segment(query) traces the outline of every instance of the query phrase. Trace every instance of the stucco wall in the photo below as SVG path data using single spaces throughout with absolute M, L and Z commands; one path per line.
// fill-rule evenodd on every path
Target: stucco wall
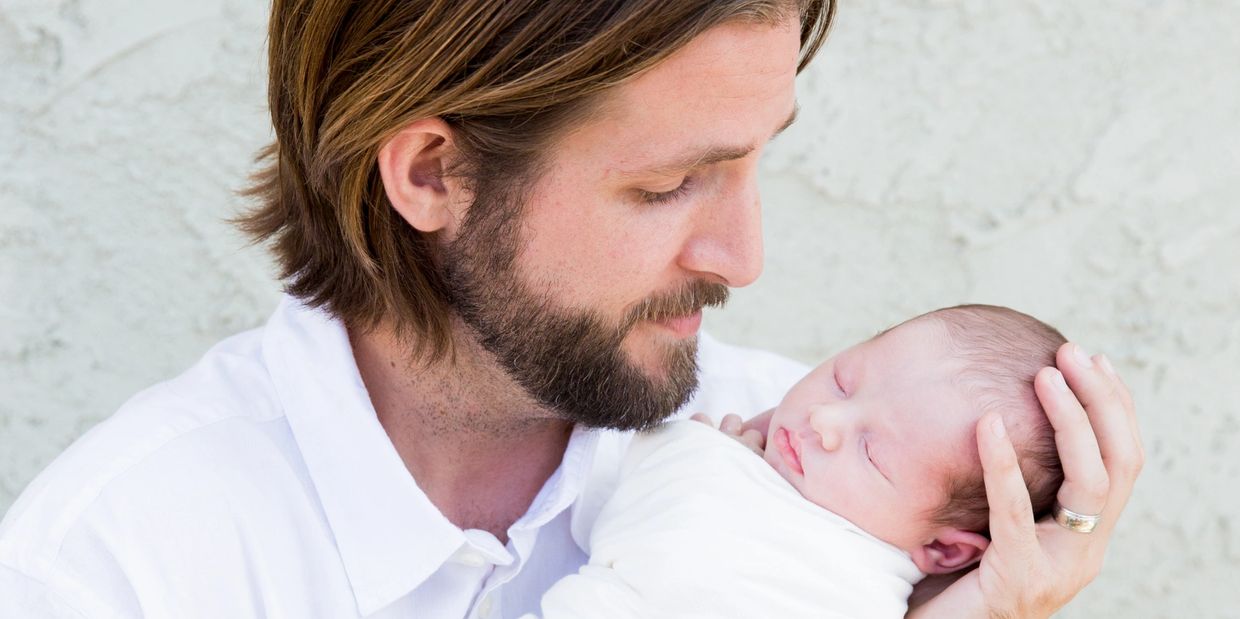
M 771 147 L 765 165 L 766 274 L 707 323 L 716 336 L 812 361 L 896 321 L 934 307 L 968 301 L 1008 304 L 1046 319 L 1092 350 L 1108 352 L 1136 394 L 1149 460 L 1099 580 L 1062 613 L 1063 617 L 1240 617 L 1240 613 L 1240 148 L 1240 3 L 1232 1 L 869 1 L 845 2 L 829 47 L 800 83 L 801 121 Z M 222 222 L 242 204 L 232 191 L 243 184 L 252 154 L 268 137 L 263 78 L 264 3 L 247 0 L 0 0 L 0 512 L 53 456 L 140 388 L 183 370 L 216 339 L 262 323 L 278 298 L 267 258 Z

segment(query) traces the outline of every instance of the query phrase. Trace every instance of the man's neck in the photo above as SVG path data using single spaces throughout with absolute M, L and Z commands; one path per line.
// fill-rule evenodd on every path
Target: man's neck
M 491 357 L 465 337 L 456 336 L 456 358 L 434 363 L 411 362 L 408 346 L 402 346 L 386 329 L 367 333 L 349 332 L 355 359 L 379 420 L 417 484 L 449 521 L 462 529 L 486 529 L 506 544 L 508 527 L 525 513 L 536 495 L 560 463 L 573 425 L 539 406 L 495 365 Z

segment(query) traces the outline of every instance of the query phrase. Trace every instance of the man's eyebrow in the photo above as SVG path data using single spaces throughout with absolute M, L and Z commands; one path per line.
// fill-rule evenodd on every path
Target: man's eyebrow
M 663 162 L 652 167 L 621 171 L 621 175 L 628 176 L 645 175 L 668 176 L 694 168 L 743 158 L 753 152 L 755 147 L 751 145 L 744 146 L 731 146 L 713 147 L 700 151 L 694 152 L 667 162 Z M 772 140 L 795 122 L 800 106 L 795 106 L 785 122 L 772 134 Z
M 753 146 L 720 146 L 692 152 L 674 159 L 650 166 L 620 171 L 622 176 L 671 176 L 695 168 L 725 161 L 740 159 L 753 152 Z

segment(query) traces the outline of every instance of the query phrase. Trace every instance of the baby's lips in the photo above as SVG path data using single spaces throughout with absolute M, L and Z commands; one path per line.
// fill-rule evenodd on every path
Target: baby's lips
M 801 458 L 802 453 L 801 444 L 801 440 L 799 434 L 791 432 L 788 432 L 788 438 L 789 446 L 799 461 Z
M 804 471 L 801 462 L 799 450 L 793 447 L 792 440 L 798 440 L 795 435 L 786 428 L 779 428 L 775 434 L 776 445 L 785 463 L 791 471 L 799 475 L 804 476 Z

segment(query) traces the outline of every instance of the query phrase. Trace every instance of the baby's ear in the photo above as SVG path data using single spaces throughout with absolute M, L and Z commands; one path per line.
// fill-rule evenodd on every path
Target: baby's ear
M 930 542 L 915 549 L 910 555 L 920 571 L 927 574 L 944 574 L 957 571 L 978 562 L 989 543 L 988 539 L 980 534 L 949 527 L 937 531 L 935 539 Z

